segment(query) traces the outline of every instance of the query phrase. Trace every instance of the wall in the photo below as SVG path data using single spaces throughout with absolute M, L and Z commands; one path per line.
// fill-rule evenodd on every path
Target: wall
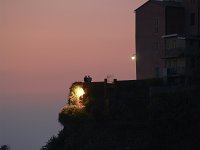
M 136 51 L 137 59 L 136 61 L 137 79 L 145 79 L 159 77 L 161 74 L 161 69 L 159 68 L 162 68 L 163 64 L 162 60 L 160 59 L 163 52 L 162 49 L 163 51 L 164 44 L 162 38 L 161 40 L 161 36 L 165 35 L 165 11 L 164 7 L 160 7 L 160 5 L 158 5 L 152 2 L 147 2 L 147 3 L 138 9 L 136 11 Z M 156 68 L 159 73 L 156 76 Z

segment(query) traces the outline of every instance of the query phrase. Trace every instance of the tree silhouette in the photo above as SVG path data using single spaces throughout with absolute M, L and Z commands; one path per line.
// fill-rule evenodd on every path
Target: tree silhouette
M 9 147 L 6 145 L 2 145 L 0 149 L 1 150 L 9 150 Z

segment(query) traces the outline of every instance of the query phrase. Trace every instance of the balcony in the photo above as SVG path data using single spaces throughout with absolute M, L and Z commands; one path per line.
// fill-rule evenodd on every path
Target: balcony
M 163 72 L 163 76 L 166 77 L 171 77 L 169 76 L 173 77 L 186 75 L 185 74 L 185 67 L 178 67 L 174 68 L 176 67 L 172 68 L 173 67 L 169 68 L 164 68 Z
M 164 56 L 161 58 L 165 59 L 176 58 L 184 57 L 185 52 L 185 48 L 172 48 L 174 49 L 170 49 L 166 50 Z

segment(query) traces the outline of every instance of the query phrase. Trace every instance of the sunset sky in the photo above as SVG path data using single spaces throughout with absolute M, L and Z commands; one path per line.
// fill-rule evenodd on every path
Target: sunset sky
M 135 49 L 135 35 L 134 30 L 135 26 L 134 17 L 134 10 L 147 0 L 0 0 L 0 145 L 5 144 L 11 145 L 11 150 L 39 150 L 47 141 L 52 136 L 57 134 L 62 127 L 57 121 L 59 112 L 67 101 L 68 89 L 71 84 L 75 81 L 83 81 L 84 75 L 90 75 L 94 81 L 103 81 L 107 75 L 112 75 L 119 80 L 124 80 L 135 79 L 135 63 L 130 59 Z

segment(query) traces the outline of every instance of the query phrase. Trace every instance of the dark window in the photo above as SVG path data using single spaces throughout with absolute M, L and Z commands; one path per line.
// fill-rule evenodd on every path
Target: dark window
M 198 42 L 198 46 L 200 49 L 200 39 Z
M 159 78 L 159 72 L 160 70 L 158 66 L 157 68 L 156 66 L 155 71 L 156 78 Z
M 155 49 L 159 49 L 160 48 L 160 44 L 158 40 L 156 40 L 155 43 Z
M 189 42 L 190 46 L 193 46 L 193 40 L 190 40 Z
M 177 59 L 170 59 L 172 60 L 168 60 L 167 63 L 167 68 L 177 68 Z
M 168 39 L 165 44 L 166 48 L 166 49 L 170 49 L 170 43 Z
M 193 5 L 195 2 L 195 0 L 190 0 Z
M 172 48 L 176 48 L 176 40 L 173 40 L 172 43 Z
M 176 40 L 174 39 L 169 40 L 166 44 L 166 48 L 168 49 L 172 49 L 176 48 Z
M 155 30 L 154 28 L 155 33 L 158 33 L 159 27 L 159 21 L 157 17 L 155 20 Z
M 190 16 L 190 23 L 193 27 L 195 24 L 195 13 L 191 13 Z
M 167 66 L 167 60 L 165 60 L 164 63 L 165 69 Z
M 190 66 L 192 69 L 195 68 L 195 58 L 191 58 L 190 61 Z

